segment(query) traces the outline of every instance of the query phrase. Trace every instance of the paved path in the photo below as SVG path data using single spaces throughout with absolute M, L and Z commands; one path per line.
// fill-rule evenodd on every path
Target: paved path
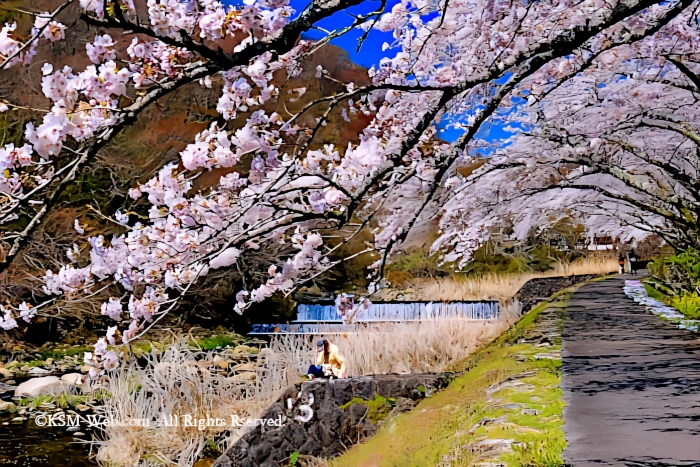
M 570 298 L 563 334 L 563 376 L 562 387 L 567 405 L 564 410 L 565 428 L 568 444 L 565 456 L 568 466 L 700 466 L 700 336 L 672 327 L 626 297 L 622 290 L 625 276 L 584 285 Z

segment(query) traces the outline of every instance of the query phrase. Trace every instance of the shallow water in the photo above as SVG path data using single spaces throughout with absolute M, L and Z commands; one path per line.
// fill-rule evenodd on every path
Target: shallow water
M 55 427 L 37 426 L 32 418 L 20 423 L 10 421 L 19 414 L 0 413 L 0 466 L 10 465 L 26 467 L 42 466 L 63 467 L 93 467 L 97 464 L 92 462 L 89 455 L 90 451 L 89 446 L 81 442 L 73 434 L 66 431 L 66 427 Z M 85 439 L 91 439 L 92 431 L 85 426 L 81 426 L 80 431 L 86 434 Z M 5 393 L 0 399 L 7 401 L 12 401 L 10 393 Z M 30 378 L 16 377 L 16 385 Z
M 55 427 L 38 427 L 32 419 L 19 423 L 10 422 L 8 426 L 1 424 L 9 421 L 17 415 L 8 416 L 2 415 L 0 419 L 0 465 L 27 466 L 25 467 L 44 466 L 91 467 L 95 465 L 89 458 L 89 447 L 83 443 L 77 442 L 71 433 L 66 433 L 65 428 Z M 84 433 L 91 435 L 87 431 L 81 428 Z

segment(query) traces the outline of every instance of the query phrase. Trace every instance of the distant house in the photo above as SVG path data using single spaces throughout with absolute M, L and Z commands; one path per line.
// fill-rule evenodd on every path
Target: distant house
M 609 235 L 594 235 L 593 239 L 588 246 L 588 250 L 594 251 L 613 250 L 617 249 L 620 242 L 619 237 L 615 238 Z
M 544 228 L 539 233 L 539 238 L 542 243 L 547 244 L 550 248 L 554 248 L 563 251 L 569 251 L 569 246 L 568 242 L 566 238 L 562 233 L 555 230 Z
M 492 245 L 495 251 L 507 250 L 519 247 L 524 243 L 515 237 L 513 233 L 512 225 L 502 222 L 498 223 L 489 225 L 486 228 L 486 236 L 488 240 Z

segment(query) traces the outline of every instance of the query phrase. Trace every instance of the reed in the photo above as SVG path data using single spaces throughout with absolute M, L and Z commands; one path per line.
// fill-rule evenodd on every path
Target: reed
M 160 354 L 155 351 L 148 354 L 146 365 L 140 365 L 133 361 L 122 369 L 109 375 L 107 383 L 111 396 L 98 410 L 98 416 L 111 421 L 136 421 L 137 426 L 123 426 L 118 423 L 108 424 L 93 443 L 97 449 L 96 459 L 100 465 L 119 466 L 152 466 L 173 465 L 189 467 L 200 457 L 205 447 L 215 444 L 221 452 L 242 434 L 246 428 L 231 427 L 231 416 L 235 415 L 243 419 L 256 419 L 288 387 L 300 381 L 301 376 L 286 355 L 277 353 L 269 349 L 262 349 L 256 358 L 224 371 L 220 362 L 234 358 L 230 350 L 213 353 L 193 352 L 183 339 Z M 226 420 L 225 426 L 184 427 L 185 416 L 190 416 L 192 421 L 209 418 L 221 418 Z M 174 419 L 180 420 L 180 426 L 167 426 Z
M 449 278 L 421 279 L 414 279 L 411 284 L 414 290 L 414 295 L 424 300 L 446 301 L 469 300 L 497 300 L 504 302 L 511 300 L 524 284 L 531 279 L 572 275 L 605 274 L 617 271 L 618 267 L 615 257 L 602 257 L 600 258 L 591 258 L 571 263 L 558 263 L 552 270 L 540 273 L 531 272 L 527 273 L 506 275 L 491 274 L 475 277 L 467 277 L 457 276 Z
M 486 321 L 457 318 L 453 319 L 437 319 L 411 323 L 384 323 L 361 328 L 358 332 L 323 336 L 281 335 L 272 337 L 270 347 L 274 353 L 287 355 L 288 360 L 294 362 L 299 372 L 306 372 L 310 363 L 315 361 L 315 340 L 325 337 L 338 346 L 339 350 L 346 360 L 349 374 L 353 376 L 396 373 L 401 374 L 439 372 L 444 371 L 456 363 L 465 359 L 476 350 L 496 338 L 519 318 L 520 307 L 516 301 L 501 306 L 499 319 Z

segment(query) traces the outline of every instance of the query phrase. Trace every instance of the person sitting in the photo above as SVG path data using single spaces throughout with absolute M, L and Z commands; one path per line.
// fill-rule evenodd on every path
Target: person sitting
M 322 339 L 317 342 L 317 358 L 316 365 L 311 365 L 307 374 L 309 378 L 327 378 L 331 377 L 340 378 L 347 378 L 347 371 L 344 357 L 340 353 L 337 347 L 326 339 Z

